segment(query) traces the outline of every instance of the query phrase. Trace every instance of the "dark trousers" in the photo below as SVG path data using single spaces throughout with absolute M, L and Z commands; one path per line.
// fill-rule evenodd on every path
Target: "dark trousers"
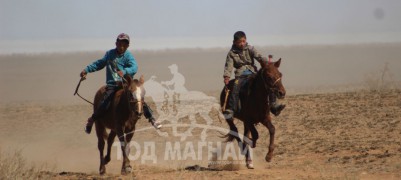
M 232 90 L 229 95 L 228 109 L 233 110 L 231 111 L 235 112 L 239 111 L 238 105 L 239 103 L 239 96 L 240 90 L 244 85 L 245 84 L 248 77 L 249 76 L 239 76 L 241 77 L 236 77 Z
M 151 120 L 153 117 L 153 112 L 149 106 L 145 103 L 143 103 L 143 107 L 144 113 L 145 118 Z
M 120 89 L 116 87 L 111 87 L 107 86 L 106 89 L 106 90 L 103 95 L 103 98 L 98 108 L 95 109 L 93 114 L 92 115 L 92 119 L 95 120 L 104 115 L 104 114 L 110 105 L 112 99 L 116 91 Z
M 239 76 L 241 77 L 237 77 L 233 86 L 233 88 L 229 95 L 228 109 L 232 111 L 234 113 L 238 111 L 240 111 L 239 106 L 239 96 L 241 88 L 244 86 L 247 81 L 248 76 Z M 276 102 L 276 96 L 274 93 L 270 93 L 268 96 L 270 105 L 274 105 Z

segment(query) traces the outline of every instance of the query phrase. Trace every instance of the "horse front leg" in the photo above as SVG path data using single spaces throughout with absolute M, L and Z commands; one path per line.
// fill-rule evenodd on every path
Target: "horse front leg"
M 256 129 L 254 124 L 250 124 L 249 126 L 252 137 L 252 142 L 251 147 L 254 148 L 256 147 L 256 143 L 259 137 L 259 135 Z
M 272 124 L 270 115 L 268 115 L 262 122 L 262 123 L 269 131 L 270 136 L 269 149 L 268 153 L 266 155 L 265 160 L 270 163 L 273 156 L 274 146 L 275 128 L 273 124 Z
M 114 131 L 110 131 L 110 132 L 107 142 L 107 153 L 105 157 L 105 162 L 106 166 L 110 161 L 111 159 L 110 155 L 111 157 L 111 148 L 114 142 L 115 136 L 116 136 L 116 132 Z
M 124 174 L 128 174 L 132 172 L 132 166 L 130 165 L 130 161 L 128 157 L 129 157 L 130 153 L 130 143 L 132 138 L 134 134 L 134 130 L 131 131 L 133 132 L 126 134 L 125 138 L 126 140 L 126 142 L 125 153 L 127 157 L 123 163 L 122 169 L 122 173 L 124 170 Z
M 104 149 L 105 143 L 104 139 L 105 127 L 103 126 L 98 123 L 96 123 L 96 132 L 98 140 L 98 148 L 100 155 L 100 161 L 99 174 L 101 174 L 102 175 L 106 173 L 105 162 L 103 151 Z
M 122 168 L 121 169 L 121 174 L 124 175 L 129 173 L 132 171 L 128 168 L 127 167 L 127 163 L 129 166 L 129 162 L 128 155 L 129 155 L 127 151 L 129 150 L 129 145 L 126 140 L 123 129 L 123 127 L 122 125 L 118 125 L 116 129 L 116 133 L 120 142 L 123 158 Z

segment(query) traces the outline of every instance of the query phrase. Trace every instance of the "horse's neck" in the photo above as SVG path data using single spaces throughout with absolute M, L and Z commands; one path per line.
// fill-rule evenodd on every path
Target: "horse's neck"
M 130 109 L 129 105 L 130 107 L 130 101 L 132 97 L 132 94 L 128 88 L 128 86 L 126 86 L 119 90 L 120 92 L 121 90 L 121 95 L 119 100 L 119 104 L 124 103 L 122 104 L 127 104 Z
M 268 90 L 269 90 L 266 84 L 265 83 L 263 76 L 262 70 L 261 68 L 252 80 L 251 84 L 250 82 L 251 87 L 249 88 L 251 92 L 249 93 L 255 96 L 257 96 L 257 99 L 264 101 L 265 101 L 269 94 Z

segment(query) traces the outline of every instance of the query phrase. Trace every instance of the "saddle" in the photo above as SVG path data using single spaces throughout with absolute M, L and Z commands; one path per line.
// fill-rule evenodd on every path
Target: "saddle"
M 111 103 L 111 102 L 114 98 L 115 95 L 118 90 L 123 89 L 121 88 L 123 87 L 118 85 L 117 87 L 113 87 L 107 86 L 104 87 L 103 98 L 98 108 L 98 110 L 103 111 L 108 111 L 110 107 Z

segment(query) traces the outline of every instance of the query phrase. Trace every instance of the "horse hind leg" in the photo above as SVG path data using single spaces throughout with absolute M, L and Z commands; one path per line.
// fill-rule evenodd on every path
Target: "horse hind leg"
M 110 155 L 111 157 L 111 148 L 114 142 L 115 136 L 116 138 L 116 133 L 114 131 L 110 131 L 107 141 L 107 153 L 105 159 L 105 165 L 106 165 L 110 162 L 111 158 Z

